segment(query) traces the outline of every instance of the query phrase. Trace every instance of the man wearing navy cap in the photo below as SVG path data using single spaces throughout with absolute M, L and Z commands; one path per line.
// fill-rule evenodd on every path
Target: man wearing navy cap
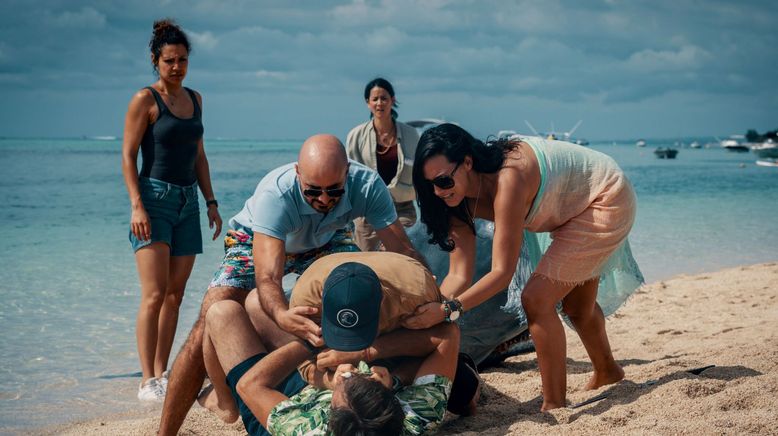
M 391 357 L 396 351 L 423 358 L 415 373 L 415 381 L 409 386 L 394 386 L 393 380 L 386 368 L 376 366 L 370 367 L 365 363 L 339 365 L 336 371 L 325 373 L 321 387 L 307 386 L 295 369 L 298 364 L 313 357 L 310 345 L 279 329 L 261 310 L 250 316 L 238 302 L 225 301 L 214 304 L 207 312 L 203 353 L 211 380 L 226 379 L 249 434 L 298 434 L 330 431 L 334 434 L 350 434 L 370 428 L 383 434 L 426 434 L 434 431 L 442 420 L 456 369 L 459 344 L 459 331 L 455 324 L 441 324 L 426 330 L 398 330 L 377 337 L 384 295 L 379 277 L 369 266 L 356 262 L 344 262 L 333 269 L 324 282 L 322 301 L 322 334 L 328 347 L 348 353 L 369 350 L 366 357 Z
M 327 347 L 337 350 L 346 351 L 356 351 L 365 349 L 371 345 L 379 332 L 379 320 L 381 303 L 383 298 L 380 280 L 374 271 L 364 264 L 356 262 L 348 262 L 340 265 L 331 272 L 325 282 L 322 303 L 323 310 L 321 324 L 323 338 Z

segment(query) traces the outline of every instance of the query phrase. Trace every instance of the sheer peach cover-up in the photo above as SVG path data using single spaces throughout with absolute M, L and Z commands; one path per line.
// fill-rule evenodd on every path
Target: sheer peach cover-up
M 597 301 L 606 316 L 615 312 L 644 282 L 644 278 L 632 254 L 627 237 L 635 218 L 637 206 L 636 197 L 631 184 L 614 160 L 605 154 L 571 143 L 531 137 L 521 139 L 531 146 L 539 163 L 541 182 L 531 209 L 523 224 L 526 241 L 514 277 L 507 290 L 508 297 L 503 309 L 516 311 L 522 315 L 520 294 L 531 273 L 541 274 L 553 280 L 575 285 L 599 277 Z
M 530 211 L 523 224 L 527 230 L 538 233 L 549 232 L 551 240 L 534 272 L 556 281 L 573 284 L 579 284 L 601 275 L 612 256 L 620 249 L 627 248 L 627 236 L 633 224 L 636 213 L 636 197 L 631 184 L 613 159 L 602 153 L 563 141 L 551 141 L 538 138 L 527 138 L 523 141 L 529 144 L 537 157 L 541 176 L 541 183 Z

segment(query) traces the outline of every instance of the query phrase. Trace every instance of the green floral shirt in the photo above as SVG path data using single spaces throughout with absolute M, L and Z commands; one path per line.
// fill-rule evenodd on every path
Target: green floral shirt
M 267 427 L 270 433 L 275 436 L 288 435 L 330 435 L 327 429 L 333 391 L 309 386 L 287 400 L 280 403 L 271 410 L 268 418 Z M 426 375 L 416 379 L 412 385 L 401 387 L 396 395 L 405 413 L 403 435 L 421 435 L 435 433 L 445 414 L 447 401 L 451 388 L 451 382 L 448 378 L 437 375 Z M 360 362 L 358 371 L 369 373 L 369 368 L 366 363 Z

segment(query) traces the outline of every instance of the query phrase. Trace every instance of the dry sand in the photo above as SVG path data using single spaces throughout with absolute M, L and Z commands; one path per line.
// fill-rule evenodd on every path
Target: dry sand
M 593 391 L 582 391 L 591 369 L 586 353 L 574 332 L 568 330 L 568 399 L 571 405 L 604 393 L 606 398 L 578 408 L 568 408 L 540 414 L 540 379 L 534 353 L 510 358 L 503 365 L 482 373 L 485 385 L 478 416 L 459 419 L 447 418 L 439 434 L 488 435 L 568 434 L 573 435 L 628 434 L 778 434 L 778 262 L 723 270 L 715 273 L 677 277 L 642 287 L 618 313 L 608 319 L 607 328 L 615 356 L 625 369 L 626 377 L 622 382 Z M 154 435 L 158 421 L 159 407 L 130 415 L 109 417 L 42 431 L 46 434 L 86 435 Z M 227 427 L 196 405 L 188 416 L 181 435 L 221 435 L 244 434 L 240 423 Z M 716 365 L 695 376 L 686 370 L 708 365 Z

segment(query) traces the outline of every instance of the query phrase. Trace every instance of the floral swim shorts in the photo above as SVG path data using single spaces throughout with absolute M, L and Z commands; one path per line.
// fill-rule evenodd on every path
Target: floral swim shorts
M 240 231 L 228 230 L 224 240 L 225 255 L 221 266 L 210 283 L 209 288 L 226 286 L 240 288 L 249 291 L 256 287 L 254 265 L 252 252 L 253 240 L 253 235 Z M 284 269 L 284 274 L 294 273 L 301 274 L 315 261 L 321 257 L 332 253 L 351 252 L 360 251 L 354 241 L 351 230 L 345 228 L 336 231 L 331 240 L 323 246 L 303 253 L 287 254 Z

